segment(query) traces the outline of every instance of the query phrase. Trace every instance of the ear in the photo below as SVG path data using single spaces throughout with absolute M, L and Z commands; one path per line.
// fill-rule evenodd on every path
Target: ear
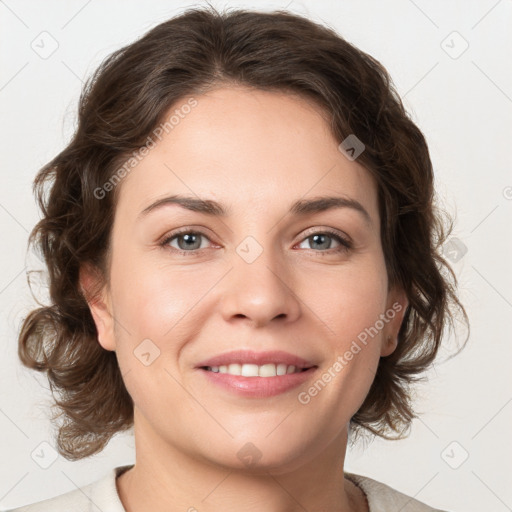
M 409 304 L 405 291 L 400 287 L 393 287 L 389 290 L 386 310 L 384 314 L 385 318 L 385 326 L 383 330 L 383 336 L 381 348 L 381 357 L 387 356 L 393 353 L 397 346 L 398 342 L 398 334 L 400 330 L 405 313 Z
M 98 341 L 105 350 L 115 351 L 114 322 L 112 314 L 111 301 L 110 294 L 106 285 L 102 284 L 103 280 L 98 269 L 97 269 L 90 264 L 86 264 L 80 267 L 79 277 L 79 281 L 82 292 L 87 302 L 97 329 L 98 337 Z

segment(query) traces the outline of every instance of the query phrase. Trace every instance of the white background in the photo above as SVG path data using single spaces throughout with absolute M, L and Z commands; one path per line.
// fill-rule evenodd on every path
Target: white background
M 511 271 L 512 176 L 510 158 L 512 115 L 512 0 L 452 1 L 399 0 L 389 1 L 286 1 L 266 2 L 211 2 L 215 7 L 242 6 L 270 10 L 284 7 L 334 27 L 344 38 L 380 60 L 390 72 L 409 112 L 428 140 L 436 175 L 436 185 L 442 205 L 458 217 L 453 235 L 468 251 L 453 265 L 460 282 L 460 294 L 470 316 L 472 330 L 468 345 L 457 357 L 443 363 L 456 347 L 455 339 L 450 336 L 427 383 L 418 388 L 416 405 L 421 418 L 415 421 L 409 439 L 398 442 L 379 440 L 348 452 L 345 470 L 378 479 L 432 506 L 455 512 L 512 510 L 512 445 L 510 438 L 512 411 L 511 358 L 512 280 Z M 35 266 L 33 257 L 26 258 L 27 236 L 39 217 L 30 186 L 38 169 L 64 148 L 75 127 L 75 111 L 82 82 L 107 55 L 187 7 L 205 5 L 200 2 L 156 1 L 27 1 L 1 0 L 0 5 L 0 107 L 1 111 L 0 220 L 1 237 L 0 250 L 0 510 L 48 498 L 96 480 L 115 466 L 134 462 L 133 439 L 128 435 L 117 436 L 100 455 L 73 463 L 60 457 L 47 469 L 41 468 L 30 455 L 34 450 L 48 454 L 51 450 L 40 442 L 54 444 L 47 414 L 51 397 L 45 377 L 22 367 L 17 358 L 17 333 L 22 319 L 33 305 L 27 284 L 26 270 Z M 46 30 L 60 45 L 53 54 L 44 60 L 30 46 Z M 470 46 L 460 56 L 465 39 Z

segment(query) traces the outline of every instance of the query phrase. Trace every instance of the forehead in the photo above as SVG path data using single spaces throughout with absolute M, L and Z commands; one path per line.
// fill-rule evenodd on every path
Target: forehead
M 172 120 L 153 146 L 122 181 L 118 207 L 128 215 L 139 213 L 151 202 L 170 194 L 183 194 L 213 199 L 229 206 L 232 211 L 250 208 L 265 213 L 278 206 L 285 207 L 301 198 L 337 194 L 349 197 L 363 203 L 372 218 L 378 217 L 376 185 L 369 172 L 355 161 L 349 161 L 338 149 L 338 143 L 331 133 L 324 113 L 309 100 L 282 92 L 270 92 L 241 87 L 223 87 L 199 96 L 178 101 L 164 117 Z

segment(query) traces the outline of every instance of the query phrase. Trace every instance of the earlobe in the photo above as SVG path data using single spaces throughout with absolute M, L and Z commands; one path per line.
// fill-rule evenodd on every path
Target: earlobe
M 115 351 L 115 342 L 113 324 L 113 318 L 111 312 L 111 304 L 110 297 L 105 285 L 102 286 L 102 279 L 98 270 L 94 268 L 91 265 L 87 264 L 80 268 L 79 282 L 82 293 L 88 305 L 95 323 L 98 336 L 98 341 L 105 350 Z
M 389 295 L 388 308 L 385 316 L 391 319 L 386 326 L 384 333 L 381 351 L 381 357 L 387 356 L 393 353 L 396 349 L 398 345 L 398 334 L 401 328 L 404 317 L 409 304 L 405 291 L 401 288 L 397 289 L 395 288 Z
M 397 338 L 396 336 L 388 335 L 383 343 L 381 350 L 381 357 L 385 357 L 391 355 L 395 350 L 397 346 L 398 342 Z

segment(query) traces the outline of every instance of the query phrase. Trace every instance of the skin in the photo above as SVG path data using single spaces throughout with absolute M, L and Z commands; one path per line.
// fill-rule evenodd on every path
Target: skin
M 98 332 L 98 341 L 104 349 L 116 352 L 126 386 L 134 402 L 136 465 L 117 479 L 118 491 L 126 511 L 249 511 L 290 512 L 298 510 L 351 512 L 368 510 L 365 495 L 343 475 L 349 420 L 361 406 L 371 386 L 380 358 L 392 354 L 407 302 L 402 290 L 389 287 L 381 242 L 376 182 L 357 161 L 349 161 L 338 149 L 324 116 L 310 101 L 288 94 L 225 86 L 196 97 L 198 103 L 121 182 L 111 241 L 110 282 L 90 305 Z M 195 364 L 232 349 L 285 350 L 317 363 L 315 377 L 300 387 L 270 398 L 241 398 L 210 384 Z M 403 309 L 307 404 L 300 404 L 297 394 L 308 389 L 361 334 L 396 303 Z M 176 205 L 167 205 L 139 218 L 140 212 L 155 201 L 174 193 L 218 201 L 233 211 L 223 218 L 190 211 Z M 338 208 L 299 217 L 287 213 L 293 201 L 330 194 L 358 201 L 369 214 L 368 220 L 354 208 Z M 185 226 L 205 233 L 190 250 L 180 236 L 164 246 L 158 244 L 175 230 Z M 238 255 L 236 248 L 249 235 L 262 247 L 262 254 L 251 264 Z M 159 348 L 161 354 L 147 367 L 133 353 L 145 338 Z M 342 245 L 333 237 L 315 242 L 310 236 L 331 228 L 352 241 L 350 250 L 335 252 Z M 254 466 L 248 467 L 236 454 L 249 441 L 262 453 Z M 94 284 L 94 271 L 84 266 L 80 280 L 85 291 Z

